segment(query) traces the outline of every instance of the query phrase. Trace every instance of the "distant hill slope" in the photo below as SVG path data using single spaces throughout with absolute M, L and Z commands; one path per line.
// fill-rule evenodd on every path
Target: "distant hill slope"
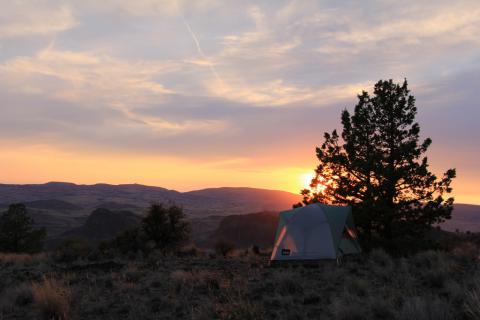
M 225 217 L 222 219 L 217 229 L 212 234 L 208 240 L 198 245 L 202 246 L 211 247 L 219 240 L 224 240 L 233 243 L 238 248 L 247 248 L 256 245 L 262 248 L 272 247 L 278 223 L 278 212 L 260 212 L 258 213 L 239 215 L 233 215 Z
M 452 219 L 448 220 L 439 226 L 446 231 L 457 231 L 455 230 L 463 231 L 480 232 L 480 205 L 460 204 L 454 204 L 454 210 L 452 215 Z
M 84 225 L 65 232 L 61 236 L 61 238 L 68 238 L 72 237 L 77 238 L 81 238 L 89 241 L 98 242 L 102 240 L 108 240 L 112 239 L 122 232 L 138 225 L 141 221 L 141 217 L 133 213 L 128 211 L 115 212 L 104 208 L 100 208 L 93 211 L 86 221 Z
M 301 200 L 300 196 L 290 192 L 249 188 L 212 188 L 182 193 L 174 190 L 135 184 L 113 185 L 106 184 L 82 185 L 60 182 L 52 182 L 44 184 L 14 185 L 10 184 L 0 184 L 0 210 L 5 209 L 12 203 L 22 202 L 26 204 L 37 225 L 47 227 L 48 237 L 57 237 L 62 233 L 73 228 L 80 227 L 86 220 L 92 211 L 98 208 L 104 208 L 113 211 L 129 211 L 142 216 L 150 204 L 154 202 L 174 203 L 183 207 L 188 217 L 199 226 L 193 228 L 195 233 L 193 237 L 203 238 L 218 226 L 219 221 L 222 216 L 233 215 L 264 211 L 278 211 L 291 208 L 292 204 Z M 206 217 L 206 221 L 199 221 Z
M 83 208 L 76 205 L 65 201 L 54 199 L 48 199 L 44 200 L 24 201 L 19 201 L 27 206 L 27 208 L 41 209 L 52 210 L 80 210 Z M 1 203 L 0 208 L 6 208 L 14 202 L 8 203 Z
M 215 232 L 223 219 L 227 217 L 224 216 L 214 215 L 210 215 L 210 216 L 198 218 L 190 218 L 191 231 L 191 235 L 190 240 L 196 245 L 200 247 L 207 247 L 211 245 L 213 232 Z
M 268 209 L 272 207 L 290 208 L 293 204 L 299 201 L 301 197 L 299 195 L 284 191 L 242 187 L 223 187 L 219 188 L 210 188 L 182 193 L 186 196 L 198 196 L 215 199 L 221 199 L 235 203 L 246 203 L 254 201 L 263 204 Z
M 241 214 L 266 210 L 282 210 L 287 209 L 300 200 L 300 196 L 290 192 L 250 188 L 213 188 L 181 193 L 177 191 L 158 187 L 154 187 L 135 184 L 115 185 L 102 184 L 88 185 L 78 185 L 70 183 L 52 182 L 44 184 L 18 185 L 0 184 L 0 203 L 6 204 L 18 202 L 42 203 L 42 209 L 57 211 L 64 210 L 77 210 L 77 208 L 67 208 L 67 203 L 82 209 L 84 215 L 99 207 L 111 208 L 115 210 L 129 210 L 142 214 L 151 202 L 175 203 L 183 207 L 188 215 L 194 217 L 204 217 L 210 215 L 222 215 Z
M 48 199 L 46 200 L 38 200 L 27 202 L 24 204 L 28 207 L 39 209 L 56 210 L 80 210 L 83 208 L 81 207 L 76 205 L 65 201 L 53 199 Z

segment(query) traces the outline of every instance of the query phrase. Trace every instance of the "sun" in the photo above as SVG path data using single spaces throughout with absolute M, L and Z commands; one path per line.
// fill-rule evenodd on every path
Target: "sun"
M 304 189 L 308 189 L 315 193 L 324 193 L 327 188 L 330 184 L 331 187 L 331 182 L 326 180 L 322 177 L 321 176 L 317 178 L 317 182 L 316 186 L 312 188 L 310 185 L 312 181 L 316 176 L 315 172 L 307 172 L 309 173 L 304 173 L 300 175 L 300 180 L 301 188 Z
M 315 173 L 311 172 L 307 173 L 305 173 L 301 174 L 300 178 L 301 184 L 302 189 L 310 189 L 310 185 L 312 180 L 315 176 Z

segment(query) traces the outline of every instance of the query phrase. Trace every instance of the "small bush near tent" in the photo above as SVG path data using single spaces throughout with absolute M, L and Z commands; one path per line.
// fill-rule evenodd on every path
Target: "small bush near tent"
M 228 256 L 230 254 L 234 251 L 235 247 L 234 244 L 228 241 L 221 239 L 215 243 L 215 244 L 214 248 L 216 253 L 224 257 Z

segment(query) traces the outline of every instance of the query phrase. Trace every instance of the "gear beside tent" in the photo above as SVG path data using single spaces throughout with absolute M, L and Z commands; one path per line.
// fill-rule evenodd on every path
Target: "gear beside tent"
M 270 261 L 306 260 L 337 259 L 344 255 L 360 253 L 361 249 L 356 234 L 351 208 L 346 206 L 337 206 L 316 203 L 280 213 L 279 222 L 275 239 L 273 250 Z

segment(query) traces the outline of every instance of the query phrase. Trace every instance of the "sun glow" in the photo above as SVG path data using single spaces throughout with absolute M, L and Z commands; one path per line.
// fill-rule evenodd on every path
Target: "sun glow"
M 317 174 L 310 172 L 309 173 L 305 173 L 301 175 L 301 179 L 302 183 L 301 184 L 303 189 L 308 189 L 315 193 L 319 194 L 320 193 L 324 193 L 324 192 L 327 187 L 327 185 L 331 184 L 331 183 L 321 176 L 317 177 L 316 184 L 314 187 L 311 186 L 313 178 L 314 180 Z
M 315 176 L 315 173 L 311 172 L 307 173 L 303 173 L 300 178 L 301 180 L 301 185 L 303 189 L 311 189 L 310 185 L 312 181 L 312 180 Z

